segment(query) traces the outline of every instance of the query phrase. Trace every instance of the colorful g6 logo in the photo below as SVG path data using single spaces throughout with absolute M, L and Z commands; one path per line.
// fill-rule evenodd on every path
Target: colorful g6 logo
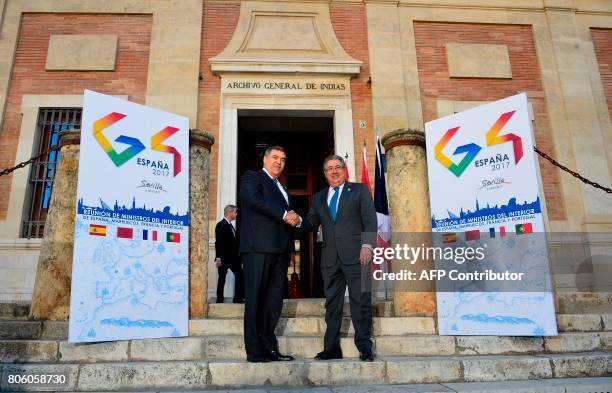
M 487 146 L 497 145 L 502 143 L 511 141 L 513 145 L 515 164 L 519 162 L 523 156 L 522 141 L 520 137 L 512 133 L 506 134 L 501 136 L 497 136 L 501 130 L 509 120 L 513 116 L 516 111 L 513 111 L 502 114 L 487 133 L 486 136 L 486 140 Z
M 116 166 L 119 167 L 124 164 L 146 148 L 138 139 L 124 135 L 121 135 L 115 139 L 115 142 L 121 143 L 129 145 L 123 152 L 119 153 L 113 148 L 102 132 L 106 128 L 126 117 L 124 114 L 113 112 L 97 120 L 93 124 L 93 133 L 94 137 Z M 177 132 L 178 128 L 168 126 L 163 129 L 151 137 L 151 149 L 153 150 L 172 154 L 174 158 L 174 178 L 181 172 L 181 154 L 173 147 L 161 144 L 165 140 Z
M 468 166 L 475 158 L 482 149 L 478 144 L 471 143 L 457 147 L 453 153 L 455 155 L 466 153 L 462 160 L 457 165 L 447 156 L 442 151 L 451 139 L 458 131 L 460 127 L 456 127 L 448 130 L 437 143 L 434 148 L 435 158 L 459 178 Z M 499 133 L 516 111 L 511 111 L 501 115 L 485 135 L 486 145 L 491 146 L 511 141 L 513 145 L 515 164 L 519 162 L 523 155 L 522 142 L 521 138 L 512 133 L 498 136 Z
M 481 147 L 473 143 L 468 144 L 457 147 L 452 155 L 459 155 L 457 154 L 467 153 L 460 162 L 459 164 L 453 163 L 451 159 L 442 152 L 444 148 L 453 136 L 456 134 L 460 127 L 456 127 L 448 130 L 435 146 L 434 150 L 436 159 L 440 162 L 458 177 L 464 172 L 467 167 L 474 159 L 481 149 Z

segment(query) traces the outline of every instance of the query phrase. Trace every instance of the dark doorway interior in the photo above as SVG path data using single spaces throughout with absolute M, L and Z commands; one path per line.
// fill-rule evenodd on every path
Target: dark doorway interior
M 327 186 L 322 170 L 322 160 L 334 151 L 333 111 L 280 111 L 246 110 L 238 113 L 238 184 L 240 184 L 240 176 L 247 170 L 257 170 L 262 168 L 262 158 L 266 148 L 273 145 L 279 145 L 287 149 L 287 162 L 285 170 L 280 180 L 287 188 L 292 199 L 294 210 L 303 217 L 307 214 L 314 194 Z M 294 260 L 288 269 L 289 288 L 299 279 L 299 297 L 324 297 L 320 267 L 320 245 L 315 234 L 306 234 L 296 230 Z M 290 288 L 289 293 L 295 298 L 297 292 Z

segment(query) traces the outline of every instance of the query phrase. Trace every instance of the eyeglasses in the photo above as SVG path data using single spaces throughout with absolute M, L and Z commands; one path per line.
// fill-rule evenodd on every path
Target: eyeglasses
M 326 173 L 327 172 L 332 171 L 339 171 L 343 169 L 343 167 L 339 165 L 334 167 L 329 167 L 325 168 Z

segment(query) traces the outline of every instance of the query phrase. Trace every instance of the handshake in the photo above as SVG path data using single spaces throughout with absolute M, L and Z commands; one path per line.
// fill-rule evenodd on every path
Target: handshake
M 292 210 L 288 211 L 284 218 L 284 222 L 289 225 L 294 227 L 298 226 L 301 222 L 301 219 L 299 215 Z

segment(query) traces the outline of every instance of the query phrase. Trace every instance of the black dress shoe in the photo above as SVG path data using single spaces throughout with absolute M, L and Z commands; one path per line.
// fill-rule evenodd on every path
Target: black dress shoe
M 257 354 L 258 355 L 247 355 L 247 360 L 248 362 L 259 363 L 263 363 L 270 362 L 270 360 L 265 356 Z
M 374 356 L 371 350 L 372 349 L 369 349 L 362 352 L 360 352 L 360 359 L 361 361 L 370 362 L 374 361 Z
M 340 348 L 337 349 L 328 351 L 323 351 L 318 353 L 315 357 L 316 360 L 325 360 L 338 359 L 342 359 L 343 357 L 342 352 Z
M 284 355 L 280 353 L 277 351 L 269 351 L 267 358 L 270 361 L 292 361 L 296 359 L 292 356 L 288 355 Z

